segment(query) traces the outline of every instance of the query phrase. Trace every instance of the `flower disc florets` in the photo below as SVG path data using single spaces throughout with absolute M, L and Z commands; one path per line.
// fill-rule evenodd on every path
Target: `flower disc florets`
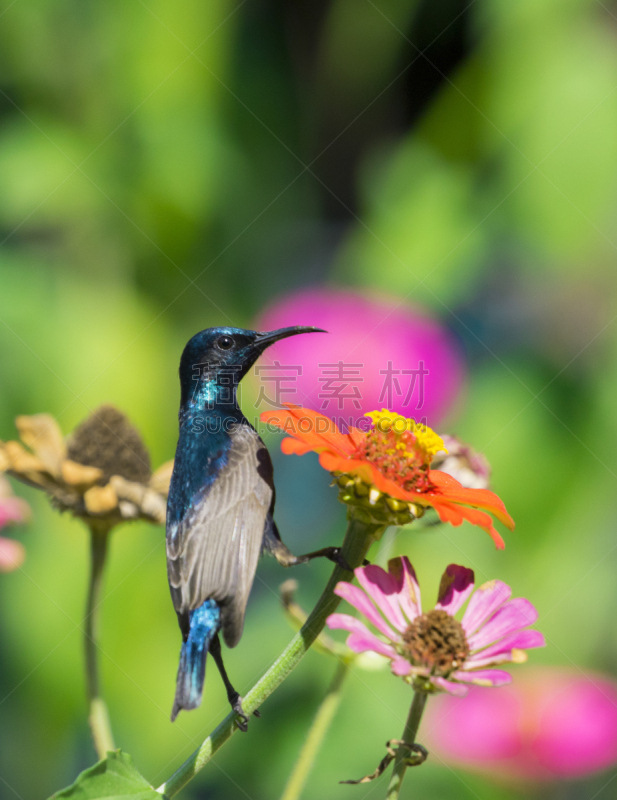
M 367 433 L 363 456 L 377 467 L 384 476 L 398 484 L 406 491 L 425 491 L 432 486 L 428 472 L 434 454 L 445 449 L 443 441 L 437 434 L 425 425 L 419 424 L 413 420 L 383 409 L 382 411 L 371 412 L 366 415 L 373 421 L 374 427 Z
M 440 609 L 434 609 L 417 617 L 402 634 L 401 654 L 414 665 L 426 668 L 433 675 L 447 677 L 451 672 L 462 665 L 469 654 L 469 646 L 461 623 L 445 611 Z
M 147 484 L 151 477 L 150 455 L 139 433 L 122 412 L 110 405 L 103 405 L 94 412 L 73 431 L 67 443 L 67 457 L 77 463 L 87 466 L 95 467 L 101 470 L 103 478 L 108 482 L 114 474 L 134 482 Z
M 443 440 L 428 427 L 417 423 L 413 420 L 384 409 L 366 414 L 373 422 L 373 428 L 366 433 L 363 440 L 358 446 L 358 456 L 376 467 L 385 478 L 394 482 L 407 492 L 424 492 L 434 487 L 428 473 L 434 453 L 444 450 Z M 336 478 L 340 490 L 339 499 L 353 508 L 354 515 L 375 523 L 387 525 L 405 525 L 424 515 L 424 508 L 414 503 L 410 503 L 383 493 L 357 476 L 343 473 Z

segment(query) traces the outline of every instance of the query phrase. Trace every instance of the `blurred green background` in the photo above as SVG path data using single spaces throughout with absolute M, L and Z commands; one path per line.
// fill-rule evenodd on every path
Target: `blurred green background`
M 288 290 L 320 284 L 383 290 L 431 309 L 463 342 L 470 370 L 469 392 L 449 429 L 475 444 L 493 463 L 494 485 L 518 523 L 504 553 L 495 552 L 482 533 L 470 528 L 398 533 L 393 549 L 411 555 L 431 601 L 446 562 L 472 563 L 480 580 L 500 576 L 537 605 L 549 645 L 531 660 L 617 672 L 616 579 L 617 327 L 615 323 L 617 212 L 617 5 L 611 0 L 296 0 L 192 1 L 6 0 L 0 17 L 0 439 L 14 437 L 13 418 L 20 413 L 52 412 L 66 433 L 103 401 L 123 408 L 145 436 L 155 466 L 174 455 L 178 398 L 177 365 L 182 346 L 196 330 L 224 323 L 247 327 L 270 299 Z M 45 798 L 94 761 L 85 718 L 80 627 L 86 586 L 87 536 L 78 521 L 56 515 L 36 492 L 14 486 L 34 507 L 33 523 L 18 535 L 28 548 L 24 569 L 0 578 L 0 798 Z M 155 786 L 162 783 L 227 711 L 225 695 L 211 665 L 203 708 L 169 723 L 180 640 L 166 582 L 162 529 L 135 524 L 114 532 L 102 624 L 102 676 L 118 742 Z M 246 736 L 235 736 L 182 797 L 273 799 L 280 794 L 315 707 L 335 668 L 325 657 L 311 653 L 263 709 Z M 338 780 L 367 774 L 382 756 L 384 740 L 400 735 L 406 711 L 406 688 L 383 672 L 355 671 L 304 797 L 379 798 L 385 786 L 339 786 Z M 332 543 L 341 536 L 345 518 L 313 456 L 283 459 L 270 439 L 280 481 L 278 517 L 287 542 L 296 552 Z M 228 667 L 241 693 L 267 668 L 291 636 L 276 599 L 279 583 L 290 575 L 267 559 L 259 567 L 242 644 L 227 654 Z M 454 799 L 528 797 L 535 788 L 507 789 L 431 760 L 410 776 L 402 795 Z M 609 798 L 615 790 L 607 774 L 547 790 L 562 798 Z M 309 607 L 327 578 L 327 563 L 297 569 L 301 601 Z

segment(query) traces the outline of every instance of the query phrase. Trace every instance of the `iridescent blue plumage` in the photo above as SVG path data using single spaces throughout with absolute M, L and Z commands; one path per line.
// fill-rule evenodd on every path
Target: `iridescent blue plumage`
M 181 649 L 177 688 L 172 716 L 173 720 L 181 708 L 188 709 L 197 708 L 201 701 L 205 673 L 206 657 L 212 641 L 220 629 L 220 610 L 217 602 L 209 598 L 200 607 L 189 614 L 189 634 Z
M 221 471 L 226 466 L 231 442 L 230 435 L 225 429 L 225 421 L 231 416 L 222 409 L 208 413 L 215 420 L 215 424 L 209 426 L 213 430 L 206 435 L 203 417 L 206 412 L 197 401 L 187 406 L 181 416 L 179 437 L 168 503 L 167 518 L 168 535 L 174 536 L 177 532 L 180 524 L 198 504 Z
M 265 445 L 238 407 L 235 395 L 239 382 L 266 347 L 284 337 L 317 330 L 297 327 L 267 333 L 231 328 L 214 328 L 203 331 L 192 338 L 183 352 L 180 365 L 181 399 L 179 418 L 180 430 L 168 500 L 167 523 L 167 558 L 169 583 L 183 638 L 172 720 L 182 708 L 195 708 L 200 703 L 207 652 L 211 652 L 222 675 L 232 707 L 242 716 L 239 696 L 230 683 L 223 666 L 219 637 L 219 630 L 229 648 L 235 646 L 241 637 L 246 606 L 262 548 L 268 549 L 285 565 L 300 563 L 308 557 L 294 557 L 281 541 L 273 521 L 274 493 L 271 462 Z M 332 556 L 331 549 L 317 554 Z

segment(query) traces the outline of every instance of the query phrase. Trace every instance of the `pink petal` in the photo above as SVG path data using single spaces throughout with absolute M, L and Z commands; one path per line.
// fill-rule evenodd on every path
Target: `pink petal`
M 332 613 L 326 620 L 326 625 L 331 629 L 341 629 L 349 631 L 351 633 L 370 633 L 370 631 L 362 621 L 350 615 L 342 613 Z
M 356 578 L 364 590 L 372 599 L 387 619 L 401 632 L 407 628 L 408 624 L 401 611 L 396 578 L 375 564 L 355 569 Z
M 450 694 L 462 697 L 466 695 L 468 691 L 468 687 L 459 683 L 452 682 L 440 677 L 432 677 L 431 682 L 437 687 L 449 693 Z
M 413 568 L 407 556 L 390 559 L 388 563 L 388 571 L 394 578 L 400 604 L 403 611 L 410 622 L 422 613 L 420 588 Z
M 337 584 L 334 591 L 338 596 L 344 599 L 368 619 L 380 632 L 391 640 L 395 640 L 398 638 L 396 634 L 383 619 L 365 592 L 358 587 L 354 586 L 347 582 L 342 581 Z
M 398 656 L 392 660 L 391 667 L 393 674 L 400 676 L 406 676 L 412 671 L 412 667 L 409 661 L 400 656 Z
M 533 624 L 538 619 L 538 614 L 534 606 L 524 598 L 516 598 L 502 606 L 474 635 L 468 638 L 468 644 L 472 651 L 486 646 L 509 634 Z
M 23 499 L 16 497 L 0 498 L 0 529 L 13 522 L 21 522 L 27 519 L 29 515 L 29 507 Z
M 439 591 L 438 602 L 435 608 L 443 610 L 453 616 L 462 606 L 467 599 L 472 594 L 474 587 L 474 574 L 473 570 L 454 564 L 449 564 L 442 576 Z
M 535 630 L 524 630 L 515 632 L 505 637 L 500 641 L 485 649 L 477 652 L 468 657 L 462 669 L 466 670 L 495 663 L 504 663 L 513 660 L 513 650 L 525 650 L 545 646 L 545 640 L 543 634 Z
M 498 580 L 492 580 L 479 587 L 473 595 L 470 600 L 462 620 L 462 626 L 469 637 L 481 625 L 502 605 L 510 599 L 512 592 L 508 585 Z
M 487 681 L 491 686 L 500 686 L 508 684 L 512 682 L 512 676 L 504 670 L 492 669 L 490 670 L 479 670 L 470 672 L 458 671 L 452 673 L 451 677 L 459 681 L 470 683 L 477 683 L 480 685 L 486 685 Z
M 20 567 L 25 558 L 25 549 L 21 543 L 7 538 L 0 537 L 0 572 L 10 572 Z
M 393 647 L 383 642 L 376 636 L 359 620 L 349 615 L 340 613 L 336 613 L 329 616 L 326 621 L 329 628 L 334 629 L 343 629 L 351 632 L 347 640 L 347 646 L 356 653 L 360 653 L 369 650 L 376 652 L 389 658 L 394 658 L 397 654 Z
M 368 636 L 353 633 L 348 638 L 346 644 L 353 652 L 360 653 L 368 651 L 372 651 L 391 659 L 396 655 L 395 650 L 390 646 L 384 643 L 374 635 L 369 633 Z

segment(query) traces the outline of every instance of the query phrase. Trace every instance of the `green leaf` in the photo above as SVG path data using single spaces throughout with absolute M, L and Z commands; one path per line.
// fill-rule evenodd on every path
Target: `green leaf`
M 155 791 L 134 766 L 131 756 L 116 750 L 108 754 L 107 758 L 82 772 L 72 785 L 54 794 L 49 800 L 60 800 L 60 798 L 70 798 L 74 800 L 164 800 L 164 796 Z

